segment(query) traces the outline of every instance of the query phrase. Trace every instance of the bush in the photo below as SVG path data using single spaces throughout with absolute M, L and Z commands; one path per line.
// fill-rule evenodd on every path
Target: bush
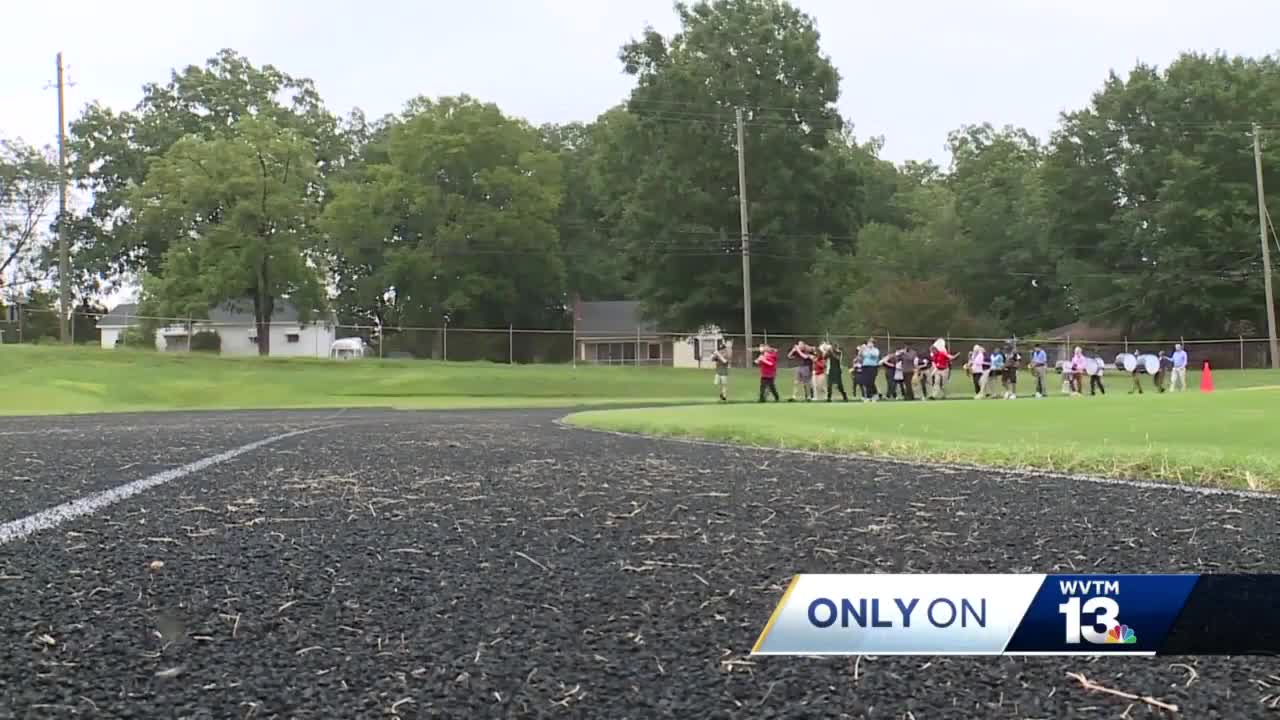
M 157 350 L 154 329 L 137 326 L 132 326 L 121 332 L 116 341 L 116 346 L 139 350 Z
M 221 340 L 220 336 L 216 331 L 210 330 L 203 330 L 191 335 L 190 348 L 194 352 L 205 352 L 220 353 L 221 347 Z

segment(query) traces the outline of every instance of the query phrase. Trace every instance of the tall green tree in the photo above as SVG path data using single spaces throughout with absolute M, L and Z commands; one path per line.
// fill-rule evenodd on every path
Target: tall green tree
M 76 252 L 75 266 L 88 276 L 83 281 L 91 285 L 100 277 L 112 278 L 139 271 L 161 277 L 166 271 L 165 260 L 173 235 L 167 228 L 136 224 L 137 208 L 128 204 L 134 187 L 145 183 L 152 159 L 164 156 L 175 144 L 192 135 L 212 140 L 235 137 L 240 120 L 257 117 L 288 130 L 307 145 L 320 177 L 341 166 L 350 154 L 350 145 L 336 118 L 326 110 L 312 80 L 292 76 L 270 65 L 256 66 L 234 50 L 222 50 L 201 67 L 192 65 L 172 73 L 168 83 L 147 83 L 142 89 L 143 98 L 133 111 L 117 112 L 99 104 L 91 104 L 68 128 L 73 177 L 82 189 L 93 193 L 92 206 L 73 224 Z
M 948 145 L 954 162 L 946 181 L 955 199 L 955 211 L 962 239 L 955 249 L 954 275 L 951 280 L 974 311 L 991 316 L 999 325 L 1002 333 L 1028 334 L 1073 320 L 1075 315 L 1057 272 L 1060 250 L 1049 243 L 1049 197 L 1042 178 L 1043 147 L 1038 139 L 1021 129 L 1008 127 L 998 130 L 989 124 L 965 127 L 951 134 Z
M 50 225 L 55 218 L 58 187 L 58 170 L 47 149 L 37 149 L 20 141 L 0 139 L 0 289 L 4 288 L 11 277 L 16 277 L 20 282 L 33 279 L 32 275 L 36 273 L 39 251 L 43 249 Z
M 145 276 L 143 288 L 148 300 L 164 316 L 206 317 L 211 307 L 246 302 L 252 305 L 260 355 L 270 354 L 270 322 L 281 298 L 294 302 L 304 323 L 324 302 L 323 268 L 317 266 L 315 219 L 319 209 L 316 162 L 311 144 L 299 132 L 281 127 L 268 118 L 246 117 L 236 121 L 231 132 L 213 137 L 188 136 L 175 143 L 163 156 L 150 163 L 145 182 L 133 189 L 127 198 L 138 231 L 167 239 L 162 274 Z
M 333 197 L 324 214 L 324 225 L 334 252 L 346 258 L 345 274 L 336 279 L 344 304 L 365 307 L 385 325 L 409 324 L 436 327 L 445 324 L 475 327 L 541 327 L 562 317 L 565 309 L 565 269 L 557 232 L 561 161 L 534 127 L 503 114 L 496 106 L 464 96 L 438 99 L 415 98 L 364 150 L 364 163 L 354 175 L 333 184 Z
M 1274 56 L 1259 59 L 1185 53 L 1164 70 L 1140 63 L 1124 77 L 1113 73 L 1087 108 L 1065 116 L 1046 163 L 1045 178 L 1052 198 L 1052 243 L 1064 250 L 1063 275 L 1085 318 L 1101 318 L 1132 331 L 1165 335 L 1234 335 L 1265 327 L 1250 121 L 1270 118 L 1280 110 L 1280 64 Z M 1267 187 L 1280 192 L 1280 136 L 1269 130 L 1263 138 Z
M 745 156 L 751 231 L 757 242 L 757 261 L 752 264 L 753 315 L 756 328 L 796 327 L 812 308 L 812 293 L 806 279 L 822 235 L 848 235 L 845 188 L 832 188 L 822 154 L 843 124 L 834 106 L 839 94 L 839 74 L 821 50 L 815 21 L 783 0 L 704 0 L 675 5 L 682 29 L 668 39 L 651 28 L 619 53 L 625 69 L 638 82 L 626 105 L 635 120 L 623 139 L 633 179 L 623 198 L 619 229 L 629 244 L 628 260 L 636 267 L 639 294 L 648 315 L 667 327 L 696 327 L 708 321 L 733 330 L 742 326 L 742 284 L 738 237 L 740 227 L 734 108 L 742 108 L 746 125 Z
M 544 126 L 541 130 L 549 148 L 559 156 L 561 167 L 561 189 L 557 226 L 566 272 L 566 288 L 569 295 L 588 301 L 626 298 L 632 294 L 634 274 L 624 255 L 625 248 L 616 234 L 617 221 L 611 216 L 608 198 L 613 194 L 610 183 L 622 179 L 612 174 L 616 165 L 607 154 L 614 149 L 608 142 L 618 131 L 617 126 L 631 121 L 624 110 L 616 109 L 602 114 L 595 122 Z

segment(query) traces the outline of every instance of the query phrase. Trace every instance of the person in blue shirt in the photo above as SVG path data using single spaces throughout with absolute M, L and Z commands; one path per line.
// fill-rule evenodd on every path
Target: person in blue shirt
M 1188 358 L 1187 354 L 1181 344 L 1176 344 L 1172 359 L 1172 367 L 1170 387 L 1170 391 L 1177 391 L 1180 384 L 1182 392 L 1187 389 L 1186 382 L 1186 377 Z
M 880 352 L 875 343 L 874 339 L 869 339 L 867 344 L 863 346 L 861 357 L 863 388 L 864 393 L 863 400 L 875 402 L 879 396 L 876 383 L 876 378 L 880 361 Z
M 1047 354 L 1040 344 L 1035 345 L 1032 355 L 1031 363 L 1036 382 L 1035 398 L 1040 398 L 1045 397 L 1047 393 L 1045 386 L 1045 379 L 1047 371 Z
M 988 384 L 991 377 L 1002 378 L 1004 374 L 1005 360 L 1004 350 L 997 345 L 989 356 L 989 365 L 984 371 L 982 384 L 984 393 L 987 398 L 995 397 L 992 391 L 987 390 Z

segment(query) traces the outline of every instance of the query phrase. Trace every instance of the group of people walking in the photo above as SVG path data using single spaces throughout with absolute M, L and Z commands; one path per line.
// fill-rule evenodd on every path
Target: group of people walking
M 1132 353 L 1123 353 L 1116 358 L 1115 369 L 1130 373 L 1132 382 L 1129 394 L 1143 394 L 1142 375 L 1150 375 L 1156 392 L 1187 391 L 1188 354 L 1179 342 L 1171 356 L 1162 350 L 1153 356 L 1139 351 Z M 1089 376 L 1090 394 L 1106 394 L 1103 378 L 1107 364 L 1096 351 L 1087 354 L 1081 347 L 1075 347 L 1071 361 L 1063 367 L 1063 393 L 1078 396 L 1082 394 L 1083 378 Z
M 864 402 L 876 402 L 882 399 L 922 400 L 945 399 L 953 365 L 960 355 L 949 351 L 945 339 L 937 339 L 927 350 L 919 352 L 910 345 L 882 354 L 873 338 L 858 346 L 849 359 L 854 398 Z M 992 398 L 1017 399 L 1019 372 L 1027 367 L 1034 378 L 1034 398 L 1047 397 L 1048 353 L 1037 343 L 1027 363 L 1014 342 L 988 349 L 976 343 L 961 368 L 972 378 L 975 399 Z M 832 401 L 837 394 L 845 403 L 851 399 L 844 386 L 845 349 L 828 341 L 815 346 L 800 339 L 790 348 L 785 357 L 794 365 L 794 381 L 788 402 L 821 400 Z M 1143 393 L 1141 374 L 1152 374 L 1156 391 L 1186 389 L 1187 354 L 1179 344 L 1171 357 L 1160 351 L 1156 369 L 1137 361 L 1132 368 L 1122 367 L 1126 354 L 1117 358 L 1117 367 L 1132 374 L 1132 392 Z M 1070 361 L 1061 365 L 1064 395 L 1079 396 L 1083 393 L 1083 379 L 1088 375 L 1090 395 L 1107 393 L 1102 379 L 1106 364 L 1096 352 L 1089 354 L 1077 346 Z M 781 352 L 766 343 L 759 345 L 754 362 L 760 372 L 759 403 L 771 398 L 782 401 L 776 384 Z M 726 402 L 730 357 L 723 343 L 712 357 L 716 367 L 715 380 L 721 400 Z M 885 391 L 882 395 L 878 378 L 883 374 Z
M 958 356 L 947 352 L 945 341 L 938 339 L 928 353 L 919 353 L 910 345 L 882 355 L 874 338 L 857 347 L 851 359 L 850 374 L 855 398 L 865 402 L 876 402 L 883 398 L 913 400 L 945 397 L 945 385 L 950 376 L 951 363 Z M 794 364 L 795 378 L 789 402 L 825 399 L 830 403 L 837 392 L 844 402 L 851 400 L 844 387 L 843 373 L 844 351 L 838 344 L 826 343 L 814 346 L 802 340 L 796 342 L 787 353 L 787 359 Z M 754 361 L 760 372 L 759 402 L 765 402 L 770 395 L 777 401 L 781 399 L 776 386 L 780 350 L 767 344 L 761 345 Z M 727 377 L 727 354 L 721 349 L 717 354 L 717 382 L 723 388 L 722 374 Z M 878 377 L 884 373 L 886 393 L 880 393 Z M 722 390 L 721 400 L 727 399 Z

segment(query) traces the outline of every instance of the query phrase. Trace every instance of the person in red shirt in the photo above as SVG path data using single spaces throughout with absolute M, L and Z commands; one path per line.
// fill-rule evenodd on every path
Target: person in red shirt
M 766 403 L 766 393 L 771 393 L 775 402 L 780 402 L 780 397 L 776 387 L 776 378 L 778 362 L 778 351 L 767 344 L 760 344 L 759 353 L 754 362 L 760 368 L 760 381 L 759 402 Z
M 827 364 L 828 360 L 829 345 L 820 345 L 813 357 L 812 382 L 812 388 L 813 400 L 816 400 L 828 392 Z
M 942 399 L 946 397 L 945 389 L 950 372 L 951 363 L 959 354 L 952 355 L 948 353 L 944 339 L 939 339 L 933 344 L 931 354 L 932 370 L 930 380 L 930 396 Z

